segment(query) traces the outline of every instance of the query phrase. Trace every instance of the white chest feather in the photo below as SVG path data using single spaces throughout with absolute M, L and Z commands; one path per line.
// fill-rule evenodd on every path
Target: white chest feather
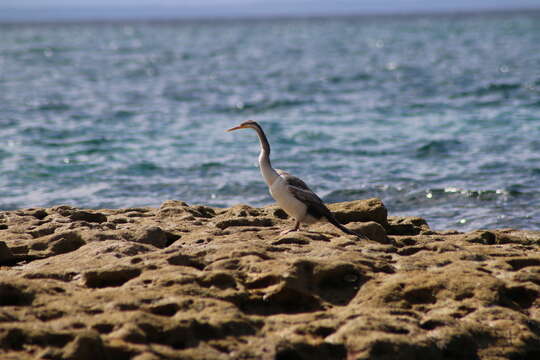
M 296 199 L 291 193 L 288 189 L 288 185 L 280 175 L 272 184 L 269 188 L 271 194 L 281 208 L 289 215 L 296 219 L 300 220 L 304 218 L 306 214 L 307 206 L 302 202 Z

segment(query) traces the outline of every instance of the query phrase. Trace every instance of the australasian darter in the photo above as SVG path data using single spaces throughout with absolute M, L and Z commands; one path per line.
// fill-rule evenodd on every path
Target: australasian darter
M 310 224 L 320 221 L 326 220 L 347 234 L 354 235 L 364 239 L 368 239 L 363 235 L 355 232 L 342 225 L 319 197 L 299 178 L 291 175 L 285 171 L 273 168 L 270 161 L 270 146 L 266 136 L 262 128 L 257 122 L 249 120 L 235 127 L 226 130 L 231 131 L 248 128 L 255 130 L 260 141 L 261 151 L 258 159 L 261 173 L 269 188 L 269 192 L 279 205 L 287 214 L 295 219 L 294 227 L 286 232 L 294 231 L 298 231 L 301 223 Z

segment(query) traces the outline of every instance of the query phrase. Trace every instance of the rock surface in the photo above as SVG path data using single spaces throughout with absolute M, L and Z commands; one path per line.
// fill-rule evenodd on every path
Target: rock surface
M 180 201 L 167 201 L 158 209 L 80 210 L 68 206 L 0 212 L 0 358 L 7 359 L 310 359 L 540 359 L 540 231 L 485 230 L 466 233 L 433 231 L 422 218 L 390 217 L 378 198 L 330 205 L 342 222 L 373 239 L 367 242 L 342 233 L 329 224 L 315 225 L 304 231 L 279 235 L 293 223 L 278 207 L 254 208 L 242 204 L 228 209 L 192 206 Z

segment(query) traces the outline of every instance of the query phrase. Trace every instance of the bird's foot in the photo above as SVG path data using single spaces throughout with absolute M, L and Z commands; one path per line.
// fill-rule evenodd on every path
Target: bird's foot
M 298 231 L 300 227 L 300 222 L 297 220 L 296 219 L 293 228 L 286 230 L 282 231 L 280 234 L 280 236 L 287 234 L 291 232 Z
M 296 228 L 291 228 L 293 229 L 288 229 L 280 232 L 280 236 L 282 236 L 292 232 L 298 231 L 298 229 Z

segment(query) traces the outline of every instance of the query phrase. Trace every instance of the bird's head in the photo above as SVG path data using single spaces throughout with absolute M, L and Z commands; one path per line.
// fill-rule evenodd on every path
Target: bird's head
M 248 120 L 235 127 L 231 128 L 225 131 L 229 132 L 241 129 L 251 128 L 255 130 L 259 129 L 260 127 L 256 122 L 252 120 Z

